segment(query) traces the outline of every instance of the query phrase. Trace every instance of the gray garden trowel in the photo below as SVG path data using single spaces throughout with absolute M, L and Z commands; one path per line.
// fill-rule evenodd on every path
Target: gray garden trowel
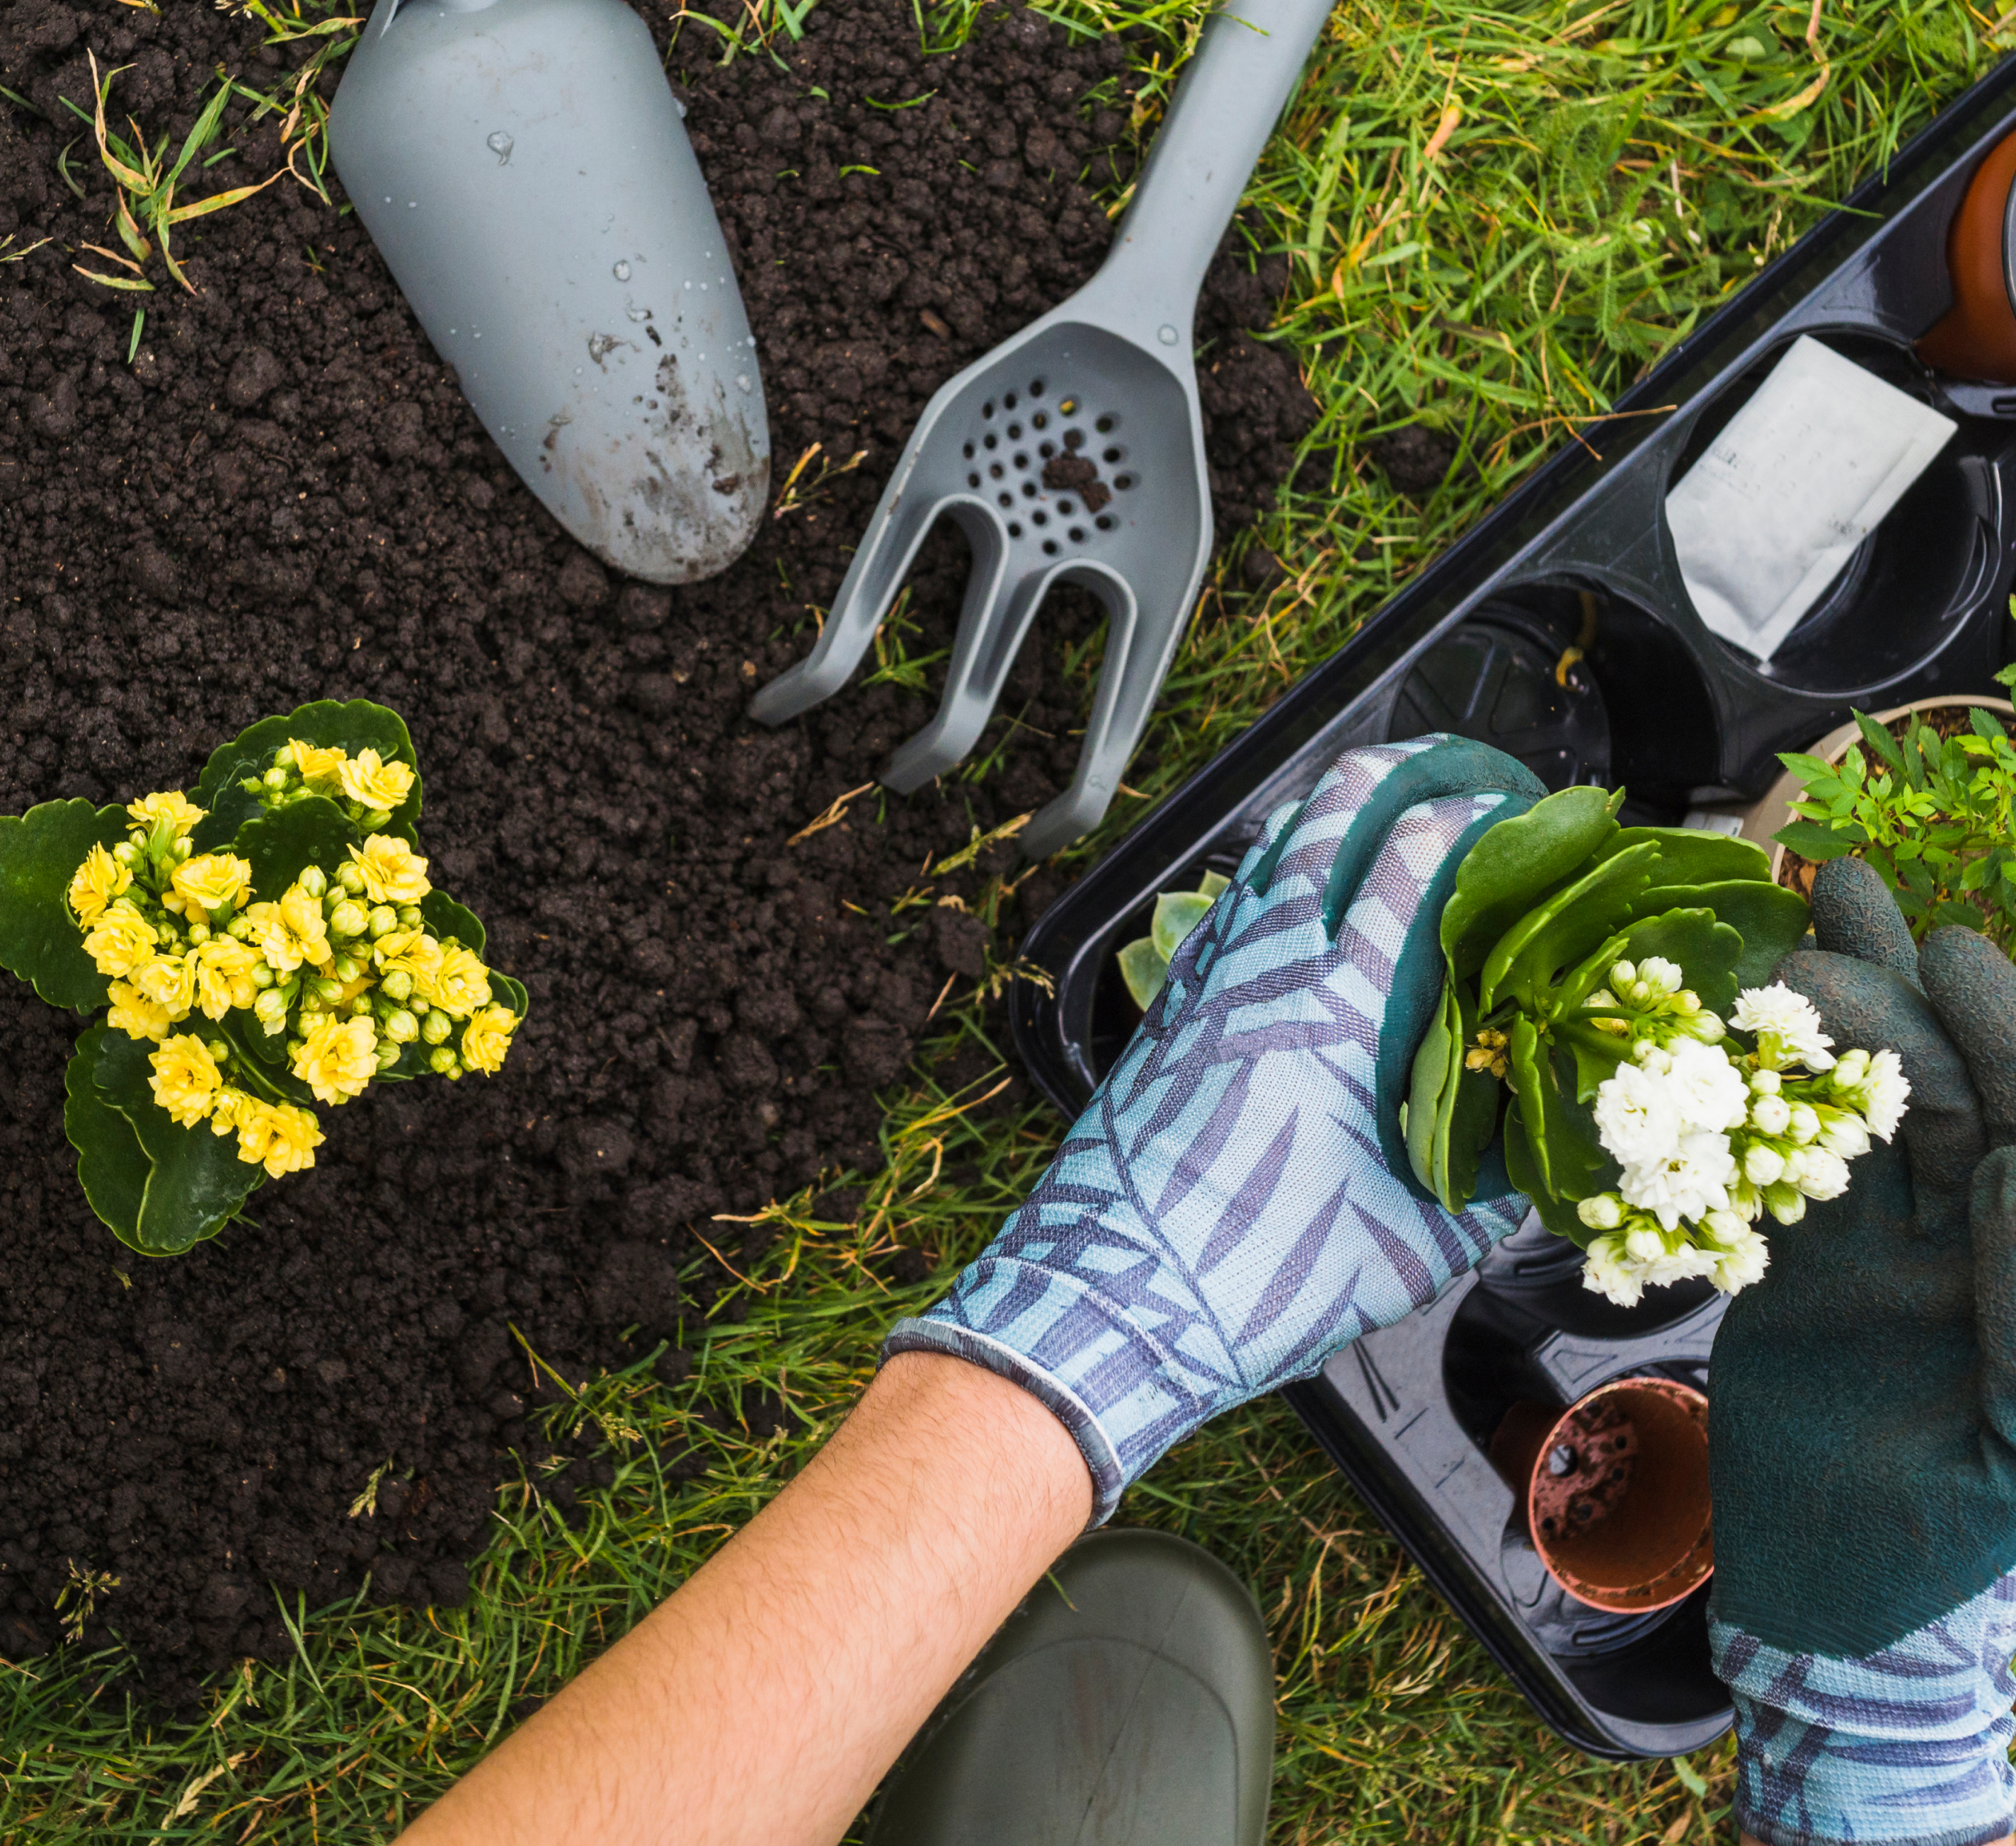
M 454 366 L 469 402 L 520 476 L 575 538 L 621 572 L 658 583 L 688 582 L 720 571 L 743 551 L 768 498 L 770 445 L 754 342 L 709 196 L 647 30 L 621 0 L 378 0 L 343 77 L 329 121 L 330 154 L 358 211 L 438 353 Z
M 751 711 L 771 725 L 789 719 L 838 690 L 862 659 L 931 524 L 948 516 L 966 533 L 974 561 L 941 707 L 933 721 L 891 758 L 881 779 L 902 793 L 915 790 L 957 764 L 979 739 L 1039 603 L 1054 585 L 1078 584 L 1099 596 L 1111 617 L 1104 664 L 1072 786 L 1038 814 L 1017 842 L 1030 857 L 1046 857 L 1097 823 L 1117 789 L 1193 606 L 1212 546 L 1212 522 L 1193 354 L 1194 308 L 1204 272 L 1328 13 L 1332 0 L 1232 0 L 1207 23 L 1104 264 L 1085 287 L 941 387 L 924 410 L 859 547 L 817 642 L 806 659 L 761 690 Z

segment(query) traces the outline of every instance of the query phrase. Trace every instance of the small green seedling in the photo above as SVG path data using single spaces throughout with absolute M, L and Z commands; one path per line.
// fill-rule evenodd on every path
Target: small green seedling
M 1157 898 L 1149 936 L 1126 944 L 1118 953 L 1118 966 L 1132 997 L 1144 1013 L 1162 989 L 1171 959 L 1183 940 L 1198 923 L 1231 881 L 1219 873 L 1208 871 L 1196 891 L 1164 892 Z

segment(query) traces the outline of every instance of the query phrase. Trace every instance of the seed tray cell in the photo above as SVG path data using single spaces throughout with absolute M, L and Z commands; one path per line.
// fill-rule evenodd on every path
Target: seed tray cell
M 1121 945 L 1146 933 L 1156 894 L 1233 870 L 1269 811 L 1306 792 L 1345 749 L 1442 729 L 1492 743 L 1528 764 L 1549 786 L 1626 786 L 1626 821 L 1676 824 L 1694 810 L 1755 801 L 1777 774 L 1777 752 L 1805 747 L 1849 714 L 1939 695 L 1987 691 L 2011 650 L 2007 601 L 2016 574 L 2016 388 L 1942 377 L 1919 361 L 1913 344 L 1952 305 L 1945 254 L 1953 217 L 1975 168 L 2016 124 L 2016 60 L 2004 60 L 1618 402 L 1618 412 L 1544 466 L 1117 846 L 1035 924 L 1023 951 L 1055 984 L 1010 989 L 1016 1045 L 1037 1085 L 1067 1114 L 1080 1110 L 1138 1020 L 1114 960 Z M 1712 1740 L 1730 1721 L 1726 1696 L 1708 1669 L 1703 1589 L 1668 1610 L 1613 1617 L 1568 1599 L 1541 1568 L 1489 1446 L 1514 1402 L 1564 1406 L 1612 1377 L 1645 1373 L 1704 1388 L 1720 1302 L 1701 1285 L 1650 1291 L 1637 1309 L 1617 1309 L 1579 1286 L 1579 1255 L 1530 1220 L 1479 1268 L 1397 1326 L 1364 1337 L 1286 1395 L 1318 1440 L 1552 1727 L 1591 1754 L 1623 1758 L 1684 1753 Z M 1801 336 L 1810 336 L 1956 420 L 1954 437 L 1766 663 L 1711 634 L 1689 602 L 1663 507 L 1668 493 Z

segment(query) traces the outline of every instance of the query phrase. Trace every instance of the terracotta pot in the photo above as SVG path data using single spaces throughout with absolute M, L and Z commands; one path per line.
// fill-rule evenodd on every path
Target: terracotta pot
M 1978 167 L 1954 217 L 1948 240 L 1947 257 L 1955 304 L 1917 343 L 1918 355 L 1930 366 L 1958 377 L 2016 384 L 2016 276 L 2012 276 L 2011 257 L 2016 243 L 2016 135 L 1999 142 Z
M 1798 778 L 1788 770 L 1783 772 L 1763 796 L 1744 814 L 1741 837 L 1752 840 L 1769 854 L 1773 879 L 1782 882 L 1787 848 L 1775 842 L 1773 836 L 1796 817 L 1791 809 L 1802 786 Z M 1944 708 L 1982 708 L 2007 718 L 2016 718 L 2016 705 L 2004 699 L 1982 696 L 1931 697 L 1872 714 L 1877 722 L 1887 725 L 1909 713 L 1928 712 Z M 1838 763 L 1861 735 L 1852 721 L 1826 734 L 1806 752 L 1831 765 Z
M 1514 1405 L 1493 1437 L 1491 1459 L 1520 1493 L 1528 1535 L 1548 1574 L 1571 1596 L 1593 1607 L 1615 1613 L 1645 1613 L 1678 1603 L 1708 1578 L 1714 1565 L 1708 1474 L 1706 1398 L 1700 1392 L 1668 1379 L 1624 1378 L 1601 1387 L 1565 1412 L 1529 1403 Z

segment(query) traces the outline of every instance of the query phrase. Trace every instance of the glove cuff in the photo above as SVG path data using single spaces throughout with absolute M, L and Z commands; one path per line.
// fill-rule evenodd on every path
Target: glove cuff
M 1732 1693 L 1739 1747 L 1735 1815 L 1741 1827 L 1766 1846 L 1985 1846 L 2010 1833 L 2016 1812 L 2016 1777 L 2007 1754 L 2016 1725 L 2010 1711 L 2016 1686 L 2009 1662 L 2016 1640 L 2016 1574 L 1956 1610 L 1874 1654 L 1855 1661 L 1784 1651 L 1709 1617 L 1715 1669 Z
M 1092 1476 L 1095 1497 L 1091 1528 L 1110 1518 L 1125 1487 L 1229 1401 L 1220 1392 L 1203 1398 L 1184 1387 L 1189 1368 L 1158 1341 L 1078 1278 L 1010 1258 L 982 1257 L 960 1276 L 952 1294 L 921 1316 L 900 1320 L 885 1340 L 881 1358 L 913 1351 L 938 1351 L 967 1359 L 1021 1386 L 1049 1408 L 1074 1437 Z

